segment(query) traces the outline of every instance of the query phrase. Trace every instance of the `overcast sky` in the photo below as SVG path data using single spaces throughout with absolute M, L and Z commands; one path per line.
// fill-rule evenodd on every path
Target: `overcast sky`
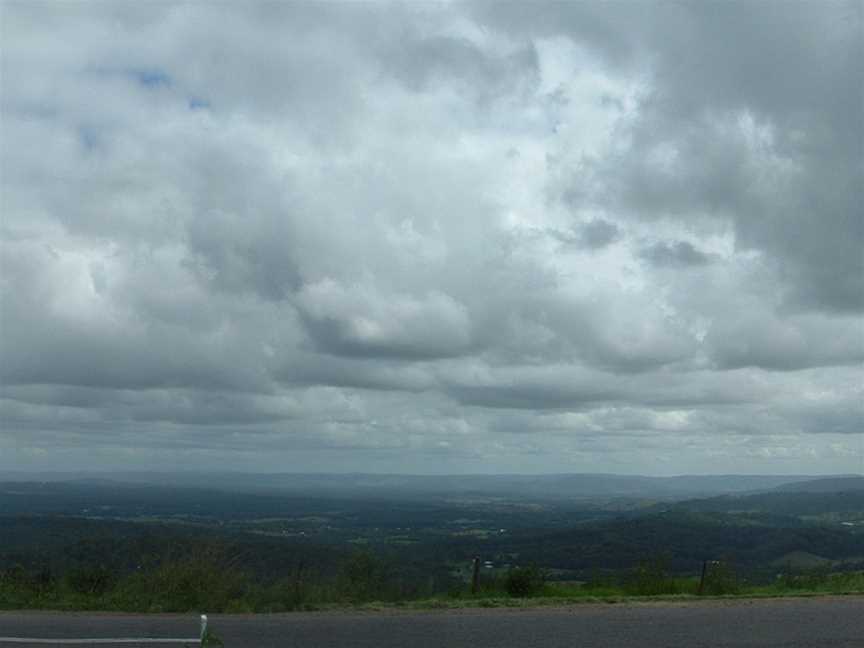
M 253 471 L 747 473 L 864 472 L 864 127 L 864 4 L 820 2 L 561 3 L 310 3 L 2 2 L 0 294 L 0 469 L 229 469 Z

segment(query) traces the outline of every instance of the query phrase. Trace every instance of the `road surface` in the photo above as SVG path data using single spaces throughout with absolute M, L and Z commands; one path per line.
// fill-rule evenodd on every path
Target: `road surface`
M 210 615 L 210 626 L 229 648 L 559 648 L 665 648 L 670 647 L 703 648 L 796 648 L 813 647 L 864 648 L 864 596 L 798 599 L 748 600 L 614 604 L 585 604 L 558 608 L 486 609 L 416 612 L 399 611 L 298 613 L 271 615 Z M 0 612 L 0 636 L 59 637 L 186 637 L 198 634 L 198 618 L 194 615 L 145 615 L 37 612 Z M 15 645 L 0 642 L 2 648 Z

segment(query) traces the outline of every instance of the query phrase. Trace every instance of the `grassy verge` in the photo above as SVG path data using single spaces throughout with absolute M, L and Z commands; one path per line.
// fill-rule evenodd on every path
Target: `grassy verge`
M 648 601 L 691 601 L 707 598 L 748 598 L 864 594 L 864 572 L 829 573 L 816 571 L 784 575 L 769 584 L 750 584 L 738 581 L 731 572 L 711 572 L 701 586 L 697 578 L 673 578 L 650 566 L 632 571 L 616 583 L 566 583 L 546 582 L 538 570 L 515 570 L 501 578 L 485 580 L 477 594 L 466 593 L 464 588 L 431 596 L 411 596 L 392 589 L 367 570 L 347 569 L 346 576 L 327 581 L 285 580 L 264 584 L 223 566 L 192 561 L 165 565 L 150 572 L 117 577 L 97 569 L 72 571 L 60 578 L 14 571 L 0 572 L 0 609 L 42 609 L 80 611 L 258 613 L 310 610 L 355 609 L 441 609 L 555 606 L 585 603 L 614 603 Z
M 832 573 L 813 572 L 796 576 L 787 575 L 770 584 L 750 585 L 727 580 L 720 586 L 716 583 L 704 583 L 702 595 L 699 591 L 699 580 L 694 578 L 659 578 L 653 581 L 600 586 L 546 583 L 532 596 L 518 597 L 495 591 L 472 595 L 440 597 L 399 603 L 395 606 L 411 609 L 442 609 L 557 606 L 597 603 L 613 604 L 618 603 L 664 601 L 689 601 L 727 599 L 750 599 L 792 597 L 810 597 L 834 595 L 864 595 L 864 572 Z M 382 607 L 394 607 L 391 605 L 377 604 Z
M 808 598 L 828 596 L 864 595 L 864 592 L 831 593 L 821 592 L 795 592 L 768 594 L 745 594 L 714 596 L 674 595 L 601 597 L 580 596 L 576 597 L 538 597 L 519 599 L 508 597 L 467 600 L 456 600 L 444 598 L 413 601 L 399 604 L 385 603 L 373 603 L 352 607 L 358 610 L 381 610 L 398 609 L 424 611 L 422 610 L 450 610 L 469 609 L 567 607 L 577 605 L 601 604 L 606 605 L 660 602 L 692 602 L 726 600 L 742 600 L 792 598 Z

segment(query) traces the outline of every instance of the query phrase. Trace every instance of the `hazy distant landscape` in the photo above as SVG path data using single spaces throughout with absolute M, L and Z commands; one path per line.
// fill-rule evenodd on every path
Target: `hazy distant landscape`
M 482 562 L 478 596 L 582 596 L 694 594 L 704 561 L 720 561 L 723 572 L 712 593 L 810 590 L 859 591 L 864 570 L 864 477 L 751 476 L 650 478 L 609 475 L 488 476 L 163 474 L 139 473 L 117 482 L 118 475 L 39 475 L 39 481 L 0 481 L 0 606 L 154 610 L 283 610 L 380 600 L 398 603 L 431 599 L 469 600 L 474 556 Z
M 787 484 L 793 489 L 798 482 L 811 481 L 815 478 L 799 475 L 776 476 L 758 475 L 727 475 L 652 477 L 608 474 L 456 475 L 347 474 L 189 473 L 128 472 L 122 473 L 17 473 L 0 471 L 0 481 L 76 482 L 97 485 L 101 482 L 207 488 L 223 491 L 313 495 L 330 494 L 348 496 L 386 495 L 392 498 L 420 498 L 460 496 L 479 494 L 524 499 L 535 498 L 545 500 L 591 498 L 607 496 L 686 497 L 767 489 Z M 823 482 L 833 491 L 841 485 L 828 480 Z

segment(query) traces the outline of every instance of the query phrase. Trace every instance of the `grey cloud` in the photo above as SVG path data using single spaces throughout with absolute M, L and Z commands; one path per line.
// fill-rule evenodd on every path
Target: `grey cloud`
M 606 60 L 615 65 L 622 65 L 638 53 L 638 44 L 633 37 L 638 25 L 654 20 L 655 8 L 647 6 L 623 5 L 571 4 L 547 3 L 540 7 L 516 3 L 504 3 L 480 1 L 469 3 L 469 9 L 479 22 L 491 28 L 497 28 L 517 35 L 521 38 L 568 36 L 601 52 Z
M 639 251 L 639 256 L 651 265 L 661 268 L 680 268 L 704 266 L 711 262 L 711 256 L 697 249 L 690 243 L 686 241 L 675 241 L 673 242 L 659 242 L 648 245 Z
M 813 403 L 799 402 L 785 409 L 782 414 L 790 427 L 805 433 L 825 435 L 829 434 L 852 435 L 864 435 L 864 400 L 863 395 L 859 393 L 856 398 L 845 401 L 822 403 Z
M 52 418 L 60 421 L 92 418 L 97 421 L 122 423 L 135 422 L 168 422 L 184 426 L 227 426 L 250 425 L 282 421 L 295 417 L 299 409 L 294 404 L 278 398 L 232 392 L 203 391 L 183 389 L 163 390 L 152 389 L 144 391 L 46 385 L 29 385 L 3 389 L 3 396 L 7 404 L 2 418 L 12 424 L 28 417 L 37 421 Z
M 42 249 L 25 240 L 13 245 L 6 244 L 1 263 L 5 275 L 14 281 L 14 291 L 9 284 L 0 294 L 3 325 L 0 329 L 0 351 L 5 359 L 0 368 L 3 382 L 10 384 L 58 384 L 141 389 L 172 386 L 247 391 L 261 388 L 267 381 L 261 367 L 244 359 L 256 355 L 255 344 L 246 338 L 250 330 L 232 331 L 219 312 L 206 312 L 217 303 L 200 304 L 201 296 L 192 292 L 176 295 L 164 286 L 149 286 L 132 272 L 127 278 L 111 275 L 118 288 L 97 290 L 90 266 L 83 263 L 81 255 L 69 252 Z M 146 268 L 148 262 L 157 264 L 163 261 L 158 255 L 136 259 Z M 182 300 L 199 301 L 197 311 Z M 170 281 L 177 278 L 169 272 L 158 278 Z M 230 337 L 234 345 L 227 348 L 221 345 Z M 146 280 L 155 271 L 144 272 Z
M 499 94 L 519 87 L 520 82 L 536 83 L 537 71 L 536 54 L 530 44 L 516 52 L 496 56 L 484 51 L 466 39 L 441 36 L 425 38 L 421 36 L 415 39 L 389 43 L 390 50 L 381 52 L 382 65 L 398 79 L 414 91 L 426 90 L 437 81 L 450 82 L 458 79 L 465 91 L 489 95 Z
M 649 5 L 548 3 L 541 8 L 488 2 L 473 2 L 472 10 L 484 24 L 523 38 L 564 36 L 598 53 L 607 63 L 625 71 L 647 65 L 659 86 L 655 98 L 663 103 L 671 122 L 688 113 L 700 113 L 706 105 L 724 108 L 754 105 L 761 111 L 795 113 L 802 104 L 811 110 L 846 111 L 861 98 L 846 73 L 861 62 L 854 54 L 864 47 L 860 39 L 861 7 L 853 1 L 797 5 L 792 10 L 787 3 L 772 1 L 755 5 L 738 3 Z
M 271 372 L 275 381 L 289 385 L 326 385 L 343 388 L 394 391 L 420 392 L 437 388 L 438 382 L 431 367 L 423 365 L 416 358 L 410 361 L 397 357 L 384 360 L 378 356 L 365 357 L 312 353 L 292 353 L 290 357 L 274 361 Z
M 564 232 L 557 230 L 550 230 L 550 235 L 557 240 L 566 245 L 573 245 L 585 249 L 603 249 L 620 238 L 621 234 L 620 228 L 612 222 L 601 219 L 594 219 L 574 227 L 571 232 Z
M 553 291 L 539 292 L 533 297 L 524 297 L 518 309 L 503 305 L 502 312 L 496 311 L 497 328 L 486 333 L 495 341 L 493 349 L 512 362 L 523 362 L 531 358 L 548 363 L 566 358 L 587 366 L 624 373 L 636 373 L 653 370 L 688 359 L 696 353 L 697 344 L 692 334 L 678 324 L 643 295 L 606 295 L 602 298 L 578 299 L 567 298 Z
M 581 389 L 564 385 L 549 385 L 519 384 L 521 385 L 473 386 L 469 385 L 451 389 L 451 395 L 463 404 L 491 408 L 543 410 L 577 410 L 581 408 L 587 409 L 602 403 L 612 403 L 622 401 L 622 394 L 592 386 Z
M 265 298 L 276 301 L 285 299 L 301 286 L 302 278 L 291 253 L 293 239 L 287 219 L 276 218 L 264 222 L 254 214 L 231 214 L 210 212 L 202 215 L 190 224 L 188 235 L 190 255 L 186 263 L 202 281 L 212 284 L 216 289 L 234 292 L 253 291 Z M 263 224 L 258 232 L 254 228 Z
M 466 308 L 445 294 L 431 293 L 420 298 L 406 295 L 381 294 L 373 288 L 358 285 L 345 287 L 330 280 L 306 286 L 298 298 L 297 303 L 307 331 L 322 352 L 340 355 L 414 359 L 442 357 L 464 354 L 472 347 L 471 323 Z
M 0 102 L 3 124 L 0 243 L 0 463 L 243 466 L 250 469 L 424 470 L 553 470 L 684 470 L 847 471 L 855 458 L 850 439 L 860 427 L 864 222 L 861 218 L 861 93 L 861 9 L 856 3 L 782 4 L 673 5 L 477 3 L 433 6 L 258 3 L 250 5 L 6 5 L 3 12 Z
M 730 122 L 719 128 L 709 122 L 689 135 L 684 128 L 670 140 L 648 143 L 628 157 L 635 162 L 623 166 L 607 193 L 635 215 L 656 218 L 672 214 L 686 221 L 715 217 L 729 221 L 734 228 L 738 250 L 756 249 L 767 253 L 777 268 L 788 300 L 811 309 L 845 312 L 859 311 L 864 301 L 864 257 L 859 253 L 864 243 L 864 221 L 855 215 L 860 212 L 861 186 L 855 165 L 840 169 L 817 153 L 823 146 L 834 146 L 828 141 L 804 144 L 814 152 L 794 151 L 789 157 L 762 158 Z M 652 146 L 669 147 L 677 156 L 667 168 L 656 168 L 650 164 Z M 848 132 L 848 127 L 837 124 L 832 127 Z M 852 126 L 852 133 L 864 131 Z
M 596 219 L 582 225 L 579 229 L 580 239 L 584 246 L 593 249 L 605 247 L 615 241 L 620 235 L 620 229 L 613 223 L 600 219 Z
M 757 367 L 782 371 L 797 370 L 820 366 L 859 365 L 864 361 L 864 324 L 856 318 L 834 319 L 812 316 L 789 317 L 783 320 L 756 312 L 741 312 L 723 319 L 719 318 L 712 324 L 705 339 L 710 358 L 721 368 Z
M 790 5 L 778 1 L 756 4 L 676 4 L 657 6 L 554 4 L 537 11 L 510 6 L 500 9 L 487 4 L 476 5 L 478 14 L 504 32 L 521 36 L 568 37 L 592 49 L 616 69 L 650 78 L 651 90 L 645 95 L 638 115 L 621 126 L 631 144 L 616 157 L 591 160 L 594 172 L 582 171 L 560 190 L 562 197 L 594 198 L 607 208 L 629 212 L 638 219 L 673 216 L 692 222 L 709 216 L 732 224 L 739 249 L 762 250 L 775 261 L 788 302 L 803 308 L 839 312 L 860 312 L 864 306 L 864 219 L 860 218 L 864 180 L 864 97 L 856 80 L 864 77 L 864 41 L 861 37 L 862 11 L 859 3 L 837 2 Z M 752 119 L 757 138 L 740 126 L 741 120 Z M 587 182 L 599 182 L 605 189 L 583 186 Z
M 543 411 L 550 410 L 584 411 L 635 404 L 663 409 L 688 408 L 749 404 L 767 396 L 769 392 L 752 376 L 741 374 L 713 375 L 695 372 L 666 374 L 662 383 L 658 383 L 655 376 L 635 375 L 624 377 L 606 372 L 578 370 L 572 367 L 550 365 L 546 367 L 509 367 L 477 381 L 470 381 L 458 376 L 448 377 L 445 381 L 450 394 L 459 401 L 469 405 L 493 408 L 507 408 Z

